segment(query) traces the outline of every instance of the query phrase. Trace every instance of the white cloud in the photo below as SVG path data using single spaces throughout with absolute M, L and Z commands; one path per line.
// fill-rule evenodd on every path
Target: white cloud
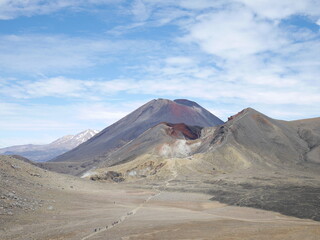
M 33 104 L 23 101 L 16 103 L 9 103 L 2 101 L 0 103 L 0 130 L 1 134 L 0 143 L 0 148 L 2 147 L 20 144 L 41 144 L 48 143 L 64 135 L 77 133 L 89 128 L 94 129 L 102 129 L 118 120 L 139 106 L 146 101 L 132 101 L 128 104 L 124 102 L 112 101 L 110 98 L 108 101 L 100 102 L 77 102 L 51 105 L 42 103 Z
M 287 41 L 275 25 L 269 22 L 259 20 L 254 14 L 246 9 L 241 7 L 242 8 L 228 9 L 200 16 L 196 22 L 190 26 L 189 33 L 184 40 L 186 40 L 197 43 L 206 52 L 223 58 L 240 59 L 246 55 L 257 54 L 265 51 L 276 50 L 280 48 L 287 43 Z
M 36 81 L 29 81 L 7 82 L 6 84 L 0 83 L 1 89 L 0 91 L 2 94 L 17 98 L 35 98 L 51 96 L 52 97 L 80 97 L 82 92 L 84 92 L 89 85 L 90 87 L 90 81 L 83 81 L 65 78 L 60 76 L 61 77 L 56 77 L 44 79 Z
M 77 11 L 81 10 L 85 11 L 92 6 L 102 5 L 109 4 L 119 4 L 122 0 L 34 0 L 30 1 L 22 0 L 0 0 L 0 19 L 4 20 L 13 19 L 20 16 L 28 16 L 49 14 L 61 10 L 66 9 L 77 10 Z
M 144 4 L 142 0 L 135 0 L 132 4 L 132 10 L 131 10 L 133 15 L 135 16 L 138 21 L 143 21 L 149 18 L 150 14 L 150 9 Z
M 30 73 L 55 72 L 53 73 L 77 69 L 81 69 L 103 64 L 108 63 L 114 54 L 128 53 L 135 51 L 142 51 L 148 43 L 141 41 L 120 40 L 116 41 L 107 40 L 103 36 L 99 38 L 90 38 L 72 37 L 61 35 L 6 35 L 0 37 L 0 67 L 5 70 L 10 71 L 17 72 L 17 71 Z
M 38 72 L 51 70 L 56 71 L 56 70 L 86 67 L 92 66 L 96 57 L 97 52 L 106 51 L 112 48 L 112 43 L 100 41 L 89 40 L 59 36 L 23 36 L 12 35 L 8 36 L 4 36 L 0 37 L 0 66 L 6 69 L 17 70 L 29 72 Z
M 193 59 L 187 57 L 183 57 L 181 56 L 179 57 L 170 57 L 165 60 L 167 64 L 172 65 L 190 65 L 194 64 L 194 63 Z
M 157 62 L 151 62 L 149 66 L 141 69 L 141 74 L 130 79 L 98 80 L 84 80 L 72 79 L 60 76 L 32 81 L 5 81 L 0 84 L 0 92 L 5 95 L 17 98 L 34 98 L 49 97 L 78 99 L 96 101 L 112 96 L 119 96 L 123 93 L 128 94 L 149 94 L 158 96 L 195 97 L 215 101 L 232 101 L 236 99 L 249 105 L 257 103 L 264 104 L 283 104 L 312 105 L 320 103 L 319 93 L 320 89 L 318 76 L 319 72 L 319 63 L 310 68 L 308 62 L 314 51 L 311 45 L 308 55 L 300 56 L 297 51 L 298 59 L 288 60 L 288 56 L 284 55 L 265 63 L 265 58 L 245 57 L 240 61 L 226 61 L 223 70 L 214 69 L 203 61 L 207 60 L 197 60 L 186 57 L 170 57 Z M 106 116 L 109 112 L 104 113 L 100 107 L 97 111 Z M 299 52 L 306 54 L 307 48 L 302 50 L 298 47 Z
M 36 82 L 33 82 L 29 83 L 25 86 L 26 90 L 26 94 L 30 96 L 36 96 L 40 97 L 45 96 L 64 96 L 79 97 L 79 94 L 85 90 L 86 85 L 90 85 L 90 82 L 82 82 L 77 80 L 67 79 L 63 77 L 54 77 L 56 78 L 52 78 Z
M 77 109 L 76 110 L 76 116 L 78 119 L 90 121 L 104 122 L 105 124 L 111 124 L 124 117 L 132 111 L 144 104 L 146 102 L 134 101 L 129 104 L 124 103 L 104 102 L 84 103 Z
M 189 17 L 193 18 L 203 11 L 209 12 L 209 11 L 218 13 L 225 10 L 235 8 L 244 8 L 253 13 L 257 18 L 270 20 L 274 23 L 277 23 L 282 20 L 294 15 L 301 15 L 314 18 L 320 16 L 320 2 L 316 0 L 269 0 L 204 0 L 192 1 L 194 0 L 137 0 L 132 4 L 131 13 L 134 15 L 138 21 L 149 21 L 156 22 L 159 24 L 166 24 L 183 17 Z
M 308 15 L 319 15 L 320 11 L 320 2 L 316 0 L 279 0 L 235 0 L 242 3 L 252 10 L 257 14 L 262 17 L 275 20 L 279 19 L 283 19 L 295 14 Z
M 55 106 L 31 104 L 26 104 L 10 103 L 2 102 L 0 105 L 0 115 L 2 116 L 0 120 L 1 130 L 3 131 L 34 130 L 39 131 L 49 129 L 61 130 L 61 129 L 65 130 L 77 124 L 66 121 L 68 118 L 68 114 L 72 113 L 64 110 L 66 110 L 64 106 Z M 64 116 L 65 121 L 61 117 L 58 118 L 55 116 Z
M 200 0 L 196 1 L 192 0 L 179 0 L 181 1 L 177 1 L 180 6 L 188 9 L 199 10 L 201 10 L 206 8 L 215 7 L 220 7 L 224 4 L 228 3 L 228 0 L 218 0 L 214 1 L 210 0 Z

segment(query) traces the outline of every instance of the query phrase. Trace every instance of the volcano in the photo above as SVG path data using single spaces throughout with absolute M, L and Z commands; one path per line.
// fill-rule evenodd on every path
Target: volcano
M 111 152 L 123 146 L 140 135 L 148 129 L 162 122 L 166 122 L 172 124 L 183 123 L 190 126 L 209 127 L 223 124 L 222 120 L 215 116 L 195 102 L 184 99 L 178 99 L 173 101 L 165 99 L 156 99 L 147 103 L 102 131 L 98 134 L 86 142 L 80 145 L 74 149 L 63 154 L 50 161 L 45 167 L 47 167 L 51 170 L 66 173 L 78 174 L 87 169 L 94 167 L 97 163 L 101 161 Z M 67 169 L 60 163 L 68 163 L 68 168 Z

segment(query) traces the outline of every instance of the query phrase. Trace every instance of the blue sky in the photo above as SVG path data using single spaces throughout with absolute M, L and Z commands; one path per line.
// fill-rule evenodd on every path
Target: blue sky
M 101 130 L 151 99 L 158 98 L 186 98 L 197 102 L 224 120 L 231 115 L 250 106 L 274 118 L 290 120 L 320 116 L 320 1 L 314 0 L 139 0 L 132 1 L 116 0 L 31 0 L 0 0 L 0 147 L 30 143 L 47 143 L 63 135 L 76 133 L 89 128 Z

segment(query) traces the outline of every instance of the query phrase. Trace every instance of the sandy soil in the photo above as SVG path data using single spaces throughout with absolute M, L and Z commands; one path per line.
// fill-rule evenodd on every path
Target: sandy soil
M 53 209 L 44 208 L 31 213 L 9 216 L 11 223 L 0 231 L 0 240 L 19 239 L 23 240 L 34 239 L 52 240 L 65 239 L 182 239 L 311 239 L 317 240 L 320 234 L 320 223 L 313 221 L 284 216 L 277 213 L 254 209 L 228 206 L 217 202 L 210 201 L 211 195 L 188 193 L 151 191 L 131 188 L 125 185 L 109 184 L 84 184 L 82 189 L 69 190 L 56 192 L 52 205 Z
M 87 239 L 190 239 L 317 239 L 320 233 L 320 224 L 309 220 L 302 220 L 290 217 L 286 217 L 276 213 L 253 209 L 227 206 L 216 202 L 212 202 L 208 201 L 208 195 L 199 194 L 168 192 L 162 192 L 144 205 L 137 213 L 120 224 L 113 228 L 93 234 Z
M 211 201 L 212 195 L 196 193 L 164 191 L 174 185 L 177 177 L 175 162 L 170 165 L 171 178 L 161 182 L 152 189 L 143 189 L 143 185 L 120 184 L 105 182 L 96 182 L 59 174 L 52 173 L 12 159 L 8 158 L 1 160 L 0 171 L 1 169 L 0 195 L 5 197 L 0 201 L 6 208 L 6 214 L 0 212 L 0 240 L 55 240 L 72 239 L 76 240 L 113 239 L 129 240 L 140 239 L 204 239 L 271 239 L 292 240 L 296 239 L 313 240 L 319 239 L 320 233 L 320 222 L 285 216 L 278 213 L 250 208 L 229 206 L 215 201 Z M 13 203 L 21 202 L 24 207 L 31 200 L 38 203 L 36 207 L 28 208 L 21 208 Z M 10 191 L 14 193 L 13 197 L 8 196 Z M 9 209 L 13 214 L 8 214 Z

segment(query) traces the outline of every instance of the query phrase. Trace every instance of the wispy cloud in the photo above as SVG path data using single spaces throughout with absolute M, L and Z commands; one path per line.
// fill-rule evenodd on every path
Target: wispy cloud
M 184 40 L 196 43 L 206 52 L 226 59 L 235 59 L 239 60 L 247 55 L 260 53 L 267 51 L 276 51 L 288 43 L 287 39 L 283 35 L 279 29 L 271 23 L 259 20 L 254 14 L 247 9 L 238 7 L 233 9 L 229 9 L 216 13 L 212 13 L 199 16 L 197 21 L 190 26 Z
M 143 50 L 142 46 L 148 45 L 147 43 L 127 40 L 112 41 L 102 37 L 99 38 L 73 37 L 61 35 L 5 35 L 0 37 L 0 68 L 9 71 L 17 71 L 31 73 L 37 73 L 58 72 L 86 68 L 107 63 L 111 60 L 115 53 L 119 54 L 124 51 L 127 53 L 134 51 Z
M 0 139 L 0 147 L 21 144 L 30 144 L 28 143 L 41 144 L 48 143 L 64 135 L 77 133 L 87 128 L 102 129 L 123 117 L 142 103 L 133 101 L 130 104 L 108 101 L 103 102 L 78 102 L 58 104 L 54 105 L 37 103 L 32 104 L 27 102 L 11 103 L 0 102 L 0 107 L 0 131 L 5 140 Z
M 90 7 L 102 5 L 119 4 L 122 0 L 31 0 L 33 1 L 17 0 L 13 1 L 9 0 L 0 0 L 0 19 L 4 20 L 13 19 L 17 17 L 24 16 L 28 16 L 49 14 L 57 11 L 65 9 L 69 9 L 75 11 L 87 11 Z
M 320 103 L 319 88 L 314 86 L 310 86 L 296 79 L 278 79 L 278 76 L 260 77 L 256 75 L 257 78 L 253 81 L 240 80 L 238 81 L 224 81 L 224 74 L 220 72 L 210 72 L 207 77 L 201 76 L 197 76 L 197 72 L 201 72 L 201 67 L 190 69 L 189 75 L 194 70 L 193 77 L 183 76 L 184 72 L 180 72 L 179 69 L 172 67 L 177 72 L 169 71 L 167 66 L 162 69 L 158 68 L 158 73 L 153 72 L 149 73 L 148 78 L 142 79 L 117 79 L 108 81 L 82 80 L 69 79 L 64 77 L 58 77 L 43 79 L 37 81 L 17 82 L 14 86 L 11 81 L 7 87 L 2 83 L 1 90 L 2 94 L 17 98 L 26 99 L 46 97 L 65 98 L 69 98 L 95 101 L 104 99 L 109 96 L 115 96 L 122 93 L 137 94 L 144 94 L 160 96 L 164 95 L 184 97 L 195 97 L 210 100 L 222 100 L 228 102 L 232 101 L 236 98 L 249 104 L 257 103 L 270 104 L 296 104 L 307 105 Z M 226 77 L 232 78 L 232 74 Z
M 269 19 L 280 20 L 296 14 L 311 16 L 315 16 L 319 15 L 320 5 L 319 1 L 315 0 L 297 0 L 293 1 L 289 0 L 283 0 L 279 1 L 275 0 L 260 0 L 256 1 L 248 0 L 235 0 L 243 4 L 260 16 Z

